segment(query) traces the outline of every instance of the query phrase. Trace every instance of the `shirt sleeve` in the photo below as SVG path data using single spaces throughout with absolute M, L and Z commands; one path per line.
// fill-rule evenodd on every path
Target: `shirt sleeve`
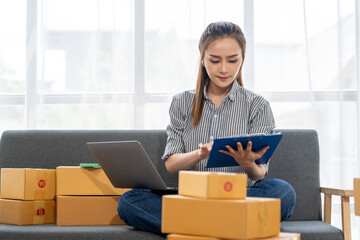
M 170 124 L 168 125 L 166 130 L 167 134 L 167 143 L 165 149 L 164 156 L 163 154 L 162 158 L 165 162 L 172 154 L 177 153 L 183 153 L 185 152 L 185 148 L 182 136 L 184 130 L 185 118 L 181 112 L 180 107 L 179 99 L 175 96 L 172 101 L 169 111 L 170 119 Z
M 269 134 L 273 133 L 273 129 L 276 127 L 273 115 L 269 102 L 264 99 L 261 100 L 263 100 L 263 104 L 258 105 L 259 107 L 255 112 L 254 116 L 252 117 L 250 121 L 250 125 L 249 134 L 258 133 L 262 133 Z M 266 168 L 266 172 L 268 172 L 268 170 L 270 161 L 269 159 L 268 163 L 262 165 Z
M 270 104 L 264 99 L 263 98 L 263 103 L 258 105 L 258 109 L 255 109 L 254 113 L 250 118 L 250 123 L 249 134 L 260 133 L 270 134 L 273 133 L 273 129 L 276 127 L 272 111 L 270 107 Z

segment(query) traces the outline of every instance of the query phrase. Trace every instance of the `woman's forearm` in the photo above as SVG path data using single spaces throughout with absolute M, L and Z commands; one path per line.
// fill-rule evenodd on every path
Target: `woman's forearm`
M 165 164 L 166 168 L 169 173 L 173 173 L 177 172 L 181 170 L 189 169 L 201 160 L 201 156 L 200 158 L 199 153 L 200 149 L 194 151 L 186 153 L 177 153 L 170 156 L 165 162 Z
M 266 169 L 263 165 L 259 165 L 254 162 L 252 166 L 247 167 L 243 167 L 244 170 L 248 176 L 250 178 L 256 181 L 265 177 L 266 173 Z

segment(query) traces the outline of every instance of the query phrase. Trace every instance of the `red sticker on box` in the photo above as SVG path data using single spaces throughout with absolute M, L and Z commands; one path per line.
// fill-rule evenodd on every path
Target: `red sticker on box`
M 46 185 L 46 184 L 45 180 L 42 179 L 38 181 L 38 185 L 40 188 L 44 188 Z
M 41 216 L 45 215 L 45 209 L 44 208 L 41 208 L 37 209 L 37 214 L 36 212 L 37 216 Z
M 233 187 L 231 182 L 226 182 L 224 185 L 224 187 L 225 191 L 230 192 L 232 190 L 232 186 Z

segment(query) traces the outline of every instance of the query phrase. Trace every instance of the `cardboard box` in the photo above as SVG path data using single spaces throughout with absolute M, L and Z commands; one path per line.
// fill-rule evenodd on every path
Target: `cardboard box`
M 49 169 L 42 169 L 20 168 L 1 168 L 1 198 L 11 199 L 30 200 L 53 200 L 55 196 L 56 184 L 56 173 L 55 169 L 47 170 Z
M 360 178 L 354 178 L 354 203 L 355 215 L 360 216 Z
M 125 225 L 118 215 L 117 207 L 120 196 L 57 196 L 57 208 L 56 225 L 62 226 L 71 225 Z
M 232 239 L 241 239 L 264 238 L 280 234 L 280 200 L 268 198 L 247 198 L 243 200 L 235 199 L 204 199 L 188 197 L 177 195 L 164 195 L 162 206 L 162 233 L 172 233 L 214 237 Z
M 0 199 L 0 223 L 19 225 L 45 224 L 55 223 L 55 200 L 46 200 L 26 201 L 20 200 Z
M 209 237 L 198 236 L 188 235 L 174 234 L 170 234 L 167 236 L 167 240 L 226 240 L 224 239 Z M 257 239 L 255 240 L 300 240 L 300 234 L 298 233 L 286 233 L 282 232 L 277 236 L 267 238 L 263 238 Z
M 104 172 L 101 168 L 84 168 L 76 166 L 71 167 L 61 166 L 56 168 L 57 180 L 57 195 L 121 195 L 130 189 L 115 188 L 110 181 Z
M 247 174 L 221 173 L 209 172 L 189 171 L 179 171 L 179 195 L 185 196 L 196 197 L 207 199 L 245 199 L 247 192 Z

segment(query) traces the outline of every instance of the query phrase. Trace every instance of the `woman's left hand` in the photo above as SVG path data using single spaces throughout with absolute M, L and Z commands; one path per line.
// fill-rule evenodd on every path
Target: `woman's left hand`
M 244 150 L 241 143 L 239 141 L 237 144 L 237 150 L 234 150 L 231 146 L 227 145 L 226 146 L 227 150 L 229 151 L 222 150 L 218 150 L 221 152 L 233 157 L 236 161 L 245 171 L 250 168 L 252 168 L 256 165 L 255 160 L 256 160 L 262 157 L 269 147 L 270 146 L 266 146 L 261 149 L 261 150 L 257 152 L 254 152 L 250 149 L 252 149 L 252 143 L 253 142 L 249 141 L 246 148 Z

